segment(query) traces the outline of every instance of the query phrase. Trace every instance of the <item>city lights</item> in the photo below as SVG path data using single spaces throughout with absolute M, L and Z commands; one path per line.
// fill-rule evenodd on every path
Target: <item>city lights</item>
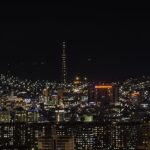
M 150 57 L 150 8 L 131 7 L 130 2 L 127 8 L 121 5 L 121 7 L 108 7 L 108 1 L 106 7 L 94 1 L 79 2 L 75 1 L 45 2 L 41 1 L 20 3 L 12 1 L 0 5 L 1 16 L 0 19 L 0 28 L 1 32 L 0 47 L 1 52 L 0 63 L 0 150 L 150 150 Z

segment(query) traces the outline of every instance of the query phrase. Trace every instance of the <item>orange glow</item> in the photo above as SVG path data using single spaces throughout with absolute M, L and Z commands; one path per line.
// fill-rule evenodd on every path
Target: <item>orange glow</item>
M 107 85 L 99 85 L 94 87 L 97 89 L 109 89 L 113 87 L 110 85 L 105 86 Z
M 140 96 L 140 93 L 139 92 L 135 92 L 130 95 L 133 97 Z

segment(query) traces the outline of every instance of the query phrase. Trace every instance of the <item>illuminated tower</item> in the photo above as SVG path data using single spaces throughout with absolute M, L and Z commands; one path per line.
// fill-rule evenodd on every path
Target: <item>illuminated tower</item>
M 62 78 L 64 85 L 67 81 L 67 80 L 66 77 L 67 79 L 67 75 L 66 62 L 66 46 L 65 42 L 63 42 L 62 55 Z

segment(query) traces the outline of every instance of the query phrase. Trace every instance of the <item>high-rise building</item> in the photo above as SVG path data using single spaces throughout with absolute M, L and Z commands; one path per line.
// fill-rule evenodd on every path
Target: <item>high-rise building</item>
M 75 146 L 74 141 L 74 137 L 72 136 L 62 135 L 58 135 L 57 136 L 56 131 L 57 130 L 53 129 L 52 130 L 51 136 L 39 137 L 38 140 L 38 149 L 41 150 L 59 150 L 57 149 L 62 150 L 74 150 Z
M 91 83 L 88 87 L 88 101 L 89 103 L 94 102 L 95 102 L 95 91 L 93 83 L 92 85 Z
M 43 102 L 47 104 L 49 103 L 50 90 L 47 86 L 44 90 L 43 88 Z
M 57 136 L 56 138 L 48 137 L 40 137 L 38 140 L 38 149 L 41 150 L 59 150 L 57 149 L 64 150 L 74 150 L 74 139 L 72 137 L 68 136 Z
M 95 101 L 98 105 L 99 102 L 101 104 L 99 105 L 106 106 L 110 104 L 112 104 L 118 101 L 118 96 L 117 87 L 116 87 L 112 85 L 96 85 L 95 88 L 95 94 L 94 98 L 95 96 Z
M 62 53 L 62 78 L 64 85 L 67 81 L 67 69 L 66 66 L 67 68 L 66 63 L 66 44 L 67 43 L 63 42 Z

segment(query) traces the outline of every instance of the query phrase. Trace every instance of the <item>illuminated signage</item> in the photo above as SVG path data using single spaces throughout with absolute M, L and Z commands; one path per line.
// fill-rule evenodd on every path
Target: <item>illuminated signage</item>
M 111 89 L 113 87 L 110 85 L 98 85 L 94 87 L 97 89 Z

